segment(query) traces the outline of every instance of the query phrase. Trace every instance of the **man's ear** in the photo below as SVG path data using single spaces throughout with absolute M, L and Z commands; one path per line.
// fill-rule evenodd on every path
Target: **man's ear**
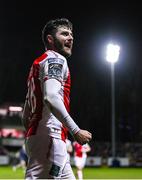
M 47 41 L 50 43 L 48 44 L 53 44 L 53 39 L 52 35 L 47 35 Z

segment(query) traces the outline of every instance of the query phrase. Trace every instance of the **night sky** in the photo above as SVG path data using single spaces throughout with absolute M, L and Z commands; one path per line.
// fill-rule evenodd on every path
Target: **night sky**
M 110 66 L 105 59 L 105 48 L 107 43 L 111 41 L 117 43 L 121 46 L 120 57 L 115 66 L 115 87 L 116 119 L 117 141 L 142 141 L 142 82 L 141 84 L 142 71 L 142 6 L 136 2 L 134 3 L 127 1 L 110 1 L 104 2 L 102 1 L 82 2 L 76 5 L 74 1 L 32 1 L 9 1 L 3 0 L 0 4 L 0 91 L 0 106 L 7 102 L 14 103 L 23 103 L 26 95 L 26 82 L 30 66 L 35 58 L 41 55 L 44 51 L 44 47 L 41 38 L 41 31 L 47 21 L 53 18 L 65 17 L 72 21 L 74 28 L 74 42 L 73 53 L 71 57 L 68 61 L 71 73 L 72 82 L 71 97 L 71 115 L 81 127 L 89 130 L 93 133 L 96 140 L 104 140 L 109 141 L 111 134 L 111 95 Z

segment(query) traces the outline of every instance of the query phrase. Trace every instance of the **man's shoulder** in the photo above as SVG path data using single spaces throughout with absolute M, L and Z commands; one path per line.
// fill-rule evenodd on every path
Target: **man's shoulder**
M 66 58 L 60 54 L 54 51 L 50 50 L 49 50 L 45 52 L 47 55 L 46 61 L 43 62 L 48 62 L 48 64 L 59 64 L 63 66 L 63 65 L 67 65 Z
M 38 57 L 34 60 L 34 64 L 38 64 L 45 60 L 46 58 L 47 60 L 48 55 L 45 53 L 44 53 Z
M 61 59 L 62 61 L 66 61 L 66 58 L 57 52 L 56 52 L 52 50 L 47 50 L 45 53 L 47 54 L 47 58 L 50 59 Z
M 56 52 L 51 50 L 48 50 L 45 52 L 40 56 L 35 59 L 33 64 L 38 65 L 38 64 L 43 65 L 46 63 L 51 64 L 56 64 L 67 65 L 67 62 L 65 57 L 60 54 Z

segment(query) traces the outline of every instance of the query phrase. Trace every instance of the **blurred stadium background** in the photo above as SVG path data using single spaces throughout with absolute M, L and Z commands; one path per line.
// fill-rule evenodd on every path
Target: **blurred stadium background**
M 103 142 L 91 141 L 90 144 L 91 148 L 91 152 L 88 153 L 88 159 L 87 157 L 86 167 L 84 171 L 84 177 L 87 178 L 138 178 L 142 178 L 142 143 L 122 142 L 116 142 L 116 157 L 112 159 L 111 146 L 111 142 Z M 5 178 L 23 178 L 24 176 L 22 169 L 18 169 L 16 173 L 12 171 L 12 166 L 19 162 L 16 155 L 20 149 L 24 142 L 24 130 L 21 121 L 21 117 L 23 106 L 23 104 L 5 104 L 0 107 L 0 179 Z M 72 153 L 71 159 L 71 163 L 74 168 L 73 156 Z M 75 172 L 75 167 L 74 170 Z

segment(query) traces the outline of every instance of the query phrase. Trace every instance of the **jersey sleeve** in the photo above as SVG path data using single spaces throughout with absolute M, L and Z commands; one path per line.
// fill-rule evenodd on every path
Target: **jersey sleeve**
M 70 134 L 76 134 L 80 129 L 69 114 L 66 108 L 64 103 L 60 92 L 62 91 L 62 85 L 64 81 L 67 77 L 68 68 L 66 59 L 62 56 L 56 53 L 53 53 L 49 52 L 48 54 L 48 58 L 43 62 L 42 63 L 40 67 L 41 67 L 41 74 L 40 74 L 43 79 L 42 78 L 43 84 L 43 96 L 45 104 L 47 105 L 54 116 L 72 133 Z
M 61 99 L 59 92 L 61 88 L 61 83 L 57 81 L 54 79 L 50 79 L 47 81 L 45 81 L 44 86 L 44 100 L 47 105 L 50 109 L 53 114 L 59 121 L 63 123 L 68 130 L 74 134 L 76 134 L 80 129 L 71 117 L 67 111 L 63 102 Z

